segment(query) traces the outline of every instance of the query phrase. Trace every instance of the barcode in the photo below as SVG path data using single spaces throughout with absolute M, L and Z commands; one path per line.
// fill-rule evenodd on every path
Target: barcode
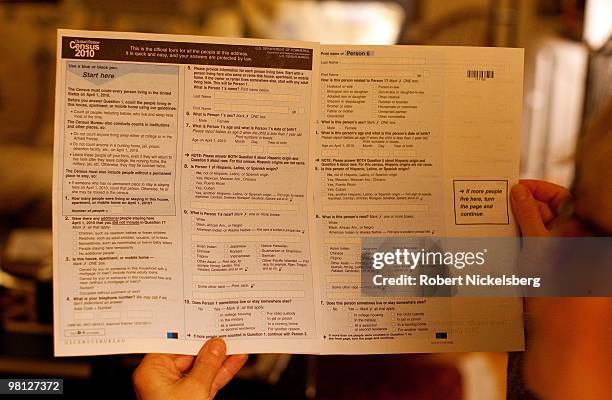
M 493 70 L 467 70 L 467 78 L 472 78 L 478 80 L 493 79 L 495 74 Z

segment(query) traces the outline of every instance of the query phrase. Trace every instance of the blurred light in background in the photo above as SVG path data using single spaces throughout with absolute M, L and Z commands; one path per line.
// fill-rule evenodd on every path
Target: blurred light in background
M 612 32 L 612 0 L 588 0 L 586 5 L 583 38 L 592 49 L 600 49 L 608 40 Z
M 256 29 L 259 36 L 271 38 L 316 41 L 326 44 L 357 44 L 388 45 L 396 43 L 405 17 L 404 9 L 397 2 L 386 2 L 302 1 L 291 0 L 279 3 L 273 21 L 257 14 L 254 8 L 250 14 L 250 21 Z

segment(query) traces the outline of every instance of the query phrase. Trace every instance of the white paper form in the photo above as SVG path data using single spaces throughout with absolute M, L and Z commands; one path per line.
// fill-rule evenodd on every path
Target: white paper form
M 60 31 L 58 35 L 54 184 L 54 299 L 56 356 L 136 352 L 195 353 L 207 337 L 224 336 L 228 342 L 229 352 L 316 352 L 315 303 L 310 257 L 307 197 L 309 140 L 315 124 L 313 93 L 318 83 L 318 44 L 308 43 L 103 32 Z
M 360 245 L 362 237 L 437 237 L 508 236 L 517 234 L 508 209 L 508 189 L 518 178 L 523 55 L 521 49 L 407 46 L 321 46 L 321 102 L 313 165 L 315 230 L 312 247 L 319 274 L 321 351 L 325 353 L 373 353 L 519 350 L 524 347 L 521 299 L 503 299 L 366 297 L 361 294 Z
M 360 293 L 359 246 L 361 237 L 460 236 L 506 236 L 516 233 L 508 207 L 508 189 L 517 179 L 523 53 L 517 49 L 324 46 L 321 62 L 317 43 L 103 32 L 59 31 L 58 42 L 54 176 L 54 320 L 56 356 L 146 352 L 195 354 L 207 337 L 222 336 L 228 341 L 228 353 L 389 353 L 393 352 L 517 350 L 523 347 L 522 312 L 519 299 L 363 298 Z

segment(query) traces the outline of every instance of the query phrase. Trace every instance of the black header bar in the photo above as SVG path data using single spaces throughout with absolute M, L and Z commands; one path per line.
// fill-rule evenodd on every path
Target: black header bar
M 312 49 L 287 47 L 273 47 L 253 45 L 238 45 L 138 40 L 130 39 L 114 39 L 71 37 L 62 37 L 62 59 L 121 61 L 145 62 L 156 63 L 209 65 L 287 69 L 312 70 Z

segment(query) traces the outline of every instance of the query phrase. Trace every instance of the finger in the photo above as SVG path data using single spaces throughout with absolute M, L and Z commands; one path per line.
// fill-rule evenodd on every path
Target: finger
M 171 354 L 164 354 L 153 353 L 145 355 L 138 368 L 144 368 L 145 371 L 161 371 L 159 370 L 167 371 L 168 376 L 176 376 L 177 380 L 180 376 L 180 375 L 190 368 L 193 363 L 194 357 L 189 355 Z
M 510 198 L 513 211 L 515 215 L 523 236 L 549 236 L 549 233 L 545 226 L 539 209 L 535 200 L 527 187 L 519 183 L 512 188 Z
M 243 354 L 241 355 L 233 355 L 228 357 L 223 364 L 221 368 L 216 375 L 212 385 L 211 394 L 211 399 L 216 395 L 217 391 L 224 387 L 234 376 L 242 367 L 246 362 L 249 355 Z
M 555 217 L 548 204 L 538 200 L 535 201 L 537 205 L 544 224 L 547 225 L 551 222 L 554 218 Z
M 571 193 L 564 187 L 548 182 L 539 180 L 521 179 L 519 183 L 527 187 L 531 192 L 534 198 L 538 200 L 549 204 L 552 211 L 556 214 L 559 207 L 562 203 L 572 197 Z
M 226 352 L 226 345 L 222 338 L 212 338 L 205 343 L 200 350 L 197 356 L 192 369 L 186 378 L 195 381 L 203 385 L 206 389 L 210 390 L 215 377 L 219 371 L 225 360 Z
M 189 368 L 191 368 L 195 359 L 195 357 L 194 356 L 184 355 L 176 355 L 175 359 L 174 357 L 174 362 L 178 370 L 182 373 L 186 372 Z
M 155 384 L 168 385 L 173 383 L 180 378 L 180 371 L 177 370 L 171 355 L 161 354 L 146 354 L 143 358 L 138 366 L 134 371 L 132 375 L 132 380 L 135 388 L 138 393 L 145 391 L 151 386 L 151 381 L 154 380 Z

